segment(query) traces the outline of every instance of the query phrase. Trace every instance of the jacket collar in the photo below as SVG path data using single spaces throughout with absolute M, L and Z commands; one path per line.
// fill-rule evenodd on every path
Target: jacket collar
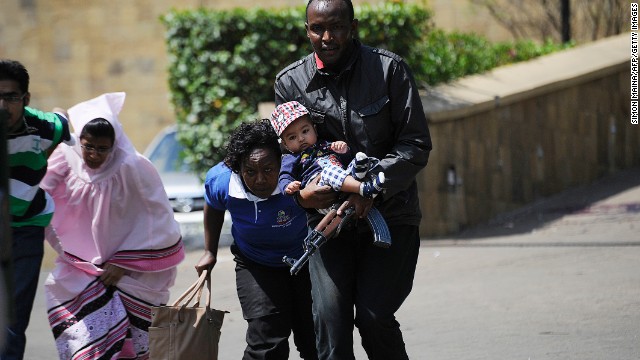
M 242 199 L 246 199 L 252 202 L 258 202 L 267 200 L 267 198 L 261 198 L 248 191 L 245 186 L 239 174 L 232 172 L 231 171 L 231 175 L 229 185 L 229 196 L 236 198 Z M 281 193 L 277 185 L 270 196 L 276 195 Z
M 329 76 L 333 77 L 338 76 L 342 76 L 346 72 L 350 71 L 360 56 L 361 49 L 362 45 L 360 41 L 354 38 L 354 46 L 350 57 L 348 61 L 338 74 L 332 72 L 325 69 L 320 69 L 316 60 L 317 56 L 315 52 L 311 54 L 310 58 L 311 58 L 309 69 L 310 73 L 310 80 L 307 86 L 307 90 L 313 87 L 312 84 L 319 79 L 324 76 Z

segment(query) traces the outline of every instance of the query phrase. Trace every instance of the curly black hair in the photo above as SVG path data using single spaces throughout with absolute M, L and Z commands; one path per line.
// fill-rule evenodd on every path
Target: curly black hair
M 229 137 L 226 147 L 226 155 L 223 162 L 235 173 L 239 173 L 242 160 L 253 150 L 257 148 L 263 148 L 272 149 L 280 160 L 281 151 L 277 136 L 274 131 L 270 123 L 269 119 L 260 119 L 254 121 L 242 123 Z

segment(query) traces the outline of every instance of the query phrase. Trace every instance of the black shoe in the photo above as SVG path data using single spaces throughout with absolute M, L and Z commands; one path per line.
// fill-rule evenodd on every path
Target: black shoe
M 380 193 L 384 190 L 385 177 L 383 172 L 380 172 L 377 176 L 373 175 L 371 180 L 361 183 L 360 190 L 360 195 L 366 198 L 372 199 L 376 197 Z

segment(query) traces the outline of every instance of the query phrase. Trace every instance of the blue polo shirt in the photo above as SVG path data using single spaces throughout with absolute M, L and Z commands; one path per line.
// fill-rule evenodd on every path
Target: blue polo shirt
M 262 199 L 247 191 L 239 175 L 234 173 L 224 163 L 219 163 L 208 171 L 205 181 L 205 200 L 210 207 L 222 211 L 226 210 L 230 213 L 232 221 L 231 233 L 238 248 L 247 258 L 257 263 L 274 267 L 286 267 L 282 260 L 284 255 L 299 258 L 303 253 L 303 239 L 307 236 L 306 212 L 294 202 L 292 197 L 282 194 L 278 188 L 266 199 Z

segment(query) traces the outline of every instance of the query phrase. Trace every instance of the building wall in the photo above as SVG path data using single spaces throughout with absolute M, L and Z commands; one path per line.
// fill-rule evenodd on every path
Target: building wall
M 78 102 L 97 96 L 105 92 L 126 91 L 127 99 L 121 118 L 127 133 L 136 147 L 142 151 L 161 128 L 174 123 L 167 82 L 167 55 L 164 40 L 164 28 L 158 19 L 172 8 L 187 9 L 203 6 L 220 9 L 255 6 L 256 2 L 248 0 L 134 0 L 89 1 L 83 0 L 3 0 L 0 16 L 0 57 L 16 59 L 25 64 L 31 75 L 32 106 L 47 110 L 55 106 L 67 108 Z M 442 28 L 474 31 L 493 36 L 499 28 L 487 15 L 468 5 L 467 0 L 443 1 L 431 1 L 417 0 L 435 9 L 435 23 Z M 306 0 L 268 0 L 261 3 L 265 7 L 282 7 L 304 5 Z M 363 0 L 354 0 L 354 5 L 363 4 Z
M 513 37 L 508 31 L 494 20 L 486 9 L 477 5 L 473 4 L 468 0 L 416 0 L 417 3 L 423 4 L 434 11 L 434 23 L 437 27 L 448 31 L 452 31 L 476 33 L 486 37 L 492 41 L 512 41 Z
M 450 84 L 437 87 L 424 96 L 423 101 L 430 124 L 434 147 L 427 169 L 421 173 L 419 185 L 424 216 L 420 233 L 426 236 L 444 235 L 481 223 L 501 214 L 569 188 L 587 184 L 604 175 L 622 169 L 640 165 L 640 126 L 630 123 L 630 94 L 629 37 L 628 33 L 524 63 L 500 68 L 487 74 L 465 78 Z

